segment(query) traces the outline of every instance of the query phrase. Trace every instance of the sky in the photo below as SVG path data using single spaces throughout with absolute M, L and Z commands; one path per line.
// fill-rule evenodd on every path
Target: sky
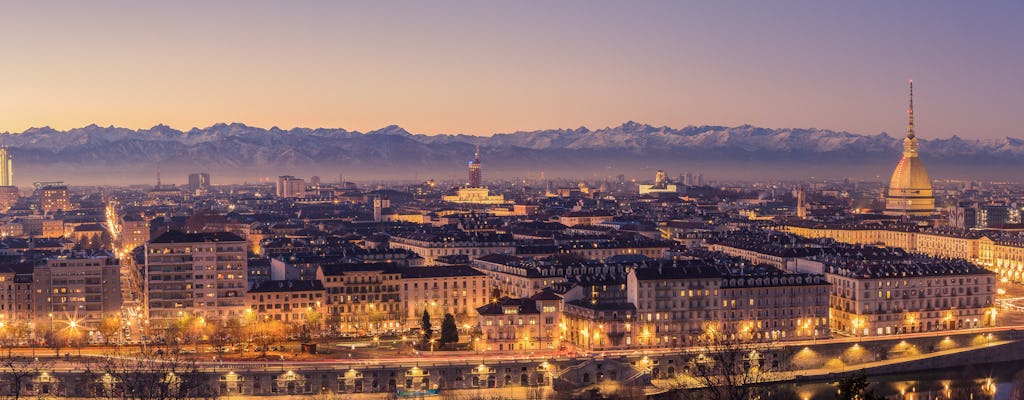
M 65 130 L 90 124 L 145 128 L 162 123 L 182 130 L 233 121 L 261 127 L 335 127 L 368 132 L 395 123 L 416 134 L 461 133 L 478 135 L 543 129 L 616 126 L 628 120 L 666 126 L 750 124 L 770 128 L 824 128 L 869 134 L 905 132 L 907 79 L 915 82 L 915 120 L 920 137 L 992 138 L 1024 135 L 1024 45 L 1023 2 L 912 1 L 802 2 L 778 1 L 345 1 L 224 1 L 126 1 L 8 2 L 0 5 L 0 131 L 18 132 L 41 125 Z

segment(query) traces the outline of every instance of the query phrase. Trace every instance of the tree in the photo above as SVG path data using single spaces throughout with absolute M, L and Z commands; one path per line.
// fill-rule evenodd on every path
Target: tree
M 99 331 L 103 336 L 105 344 L 110 345 L 117 334 L 121 331 L 122 321 L 119 315 L 109 315 L 101 320 Z
M 156 353 L 150 352 L 130 353 L 119 351 L 102 358 L 91 357 L 82 361 L 82 369 L 86 375 L 85 381 L 95 382 L 90 393 L 85 393 L 87 397 L 126 400 L 180 400 L 200 398 L 214 398 L 217 394 L 209 385 L 207 380 L 194 361 L 185 359 L 174 353 Z
M 67 339 L 66 335 L 61 334 L 61 330 L 51 327 L 43 333 L 43 337 L 47 346 L 55 350 L 55 356 L 59 357 L 61 349 L 67 344 Z
M 15 400 L 20 399 L 28 384 L 31 383 L 32 379 L 42 372 L 50 369 L 52 362 L 42 361 L 36 358 L 14 356 L 10 354 L 0 357 L 0 395 L 2 398 Z
M 12 321 L 4 322 L 0 322 L 0 346 L 8 349 L 8 356 L 12 355 L 12 348 L 28 338 L 29 333 L 31 330 L 28 324 L 22 321 L 14 320 Z
M 432 337 L 432 327 L 431 318 L 429 313 L 425 308 L 422 313 L 421 324 L 421 331 L 422 341 L 421 345 L 425 346 L 429 343 Z
M 253 344 L 260 347 L 261 357 L 265 358 L 269 347 L 283 340 L 287 334 L 287 328 L 282 322 L 267 318 L 262 318 L 255 321 L 246 326 L 246 328 L 251 338 Z
M 866 389 L 871 384 L 867 381 L 867 377 L 862 370 L 861 372 L 842 379 L 838 382 L 837 389 L 837 400 L 880 400 L 883 398 L 874 396 L 873 391 Z
M 220 324 L 214 324 L 209 333 L 209 342 L 214 348 L 217 353 L 222 353 L 222 349 L 233 342 L 237 342 L 243 335 L 243 328 L 241 320 L 236 317 L 229 317 Z
M 300 340 L 304 343 L 310 343 L 314 337 L 319 336 L 322 317 L 320 312 L 311 308 L 307 308 L 303 323 L 300 325 L 297 333 Z
M 772 351 L 771 344 L 758 338 L 756 333 L 749 324 L 741 328 L 733 325 L 723 326 L 717 323 L 708 323 L 701 334 L 695 339 L 700 351 L 691 363 L 692 367 L 689 375 L 674 376 L 675 386 L 687 390 L 679 391 L 685 396 L 702 399 L 725 400 L 744 400 L 762 397 L 765 388 L 759 384 L 770 381 L 773 367 L 765 363 L 766 356 Z
M 457 343 L 459 339 L 456 322 L 453 314 L 445 313 L 442 324 L 439 342 L 443 346 L 453 343 Z

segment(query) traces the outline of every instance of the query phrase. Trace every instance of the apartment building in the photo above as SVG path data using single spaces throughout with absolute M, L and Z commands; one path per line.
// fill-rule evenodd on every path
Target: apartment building
M 211 320 L 218 320 L 240 315 L 245 309 L 245 294 L 247 286 L 247 270 L 246 241 L 238 235 L 226 232 L 184 233 L 180 231 L 169 231 L 150 241 L 145 248 L 145 287 L 148 318 L 155 323 L 164 323 L 187 314 Z

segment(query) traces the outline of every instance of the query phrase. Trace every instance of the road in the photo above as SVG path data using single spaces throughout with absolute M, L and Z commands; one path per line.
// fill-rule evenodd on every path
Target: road
M 297 359 L 284 354 L 271 354 L 285 359 L 278 360 L 215 360 L 210 352 L 196 358 L 196 363 L 204 368 L 216 370 L 285 369 L 341 369 L 399 365 L 462 365 L 489 364 L 514 361 L 521 362 L 568 361 L 576 359 L 658 356 L 677 354 L 692 354 L 707 351 L 703 346 L 692 346 L 683 348 L 675 348 L 615 350 L 595 352 L 545 351 L 523 352 L 492 352 L 480 353 L 464 351 L 440 352 L 420 352 L 416 355 L 393 355 L 362 358 L 332 357 Z M 839 337 L 824 339 L 777 342 L 772 346 L 798 347 L 833 344 L 847 344 L 922 338 L 939 338 L 951 336 L 999 334 L 1003 332 L 1018 331 L 1024 332 L 1024 325 L 990 327 L 938 332 L 914 333 L 895 335 L 860 337 Z M 95 346 L 81 348 L 81 358 L 94 359 L 112 357 L 122 354 L 126 357 L 132 357 L 137 347 L 127 346 L 119 350 L 115 347 Z M 69 356 L 56 358 L 55 370 L 80 370 L 83 360 L 78 359 L 78 349 L 62 349 L 61 353 Z M 21 356 L 36 356 L 53 360 L 54 350 L 47 348 L 14 348 L 12 353 Z M 10 349 L 3 349 L 4 353 Z M 307 355 L 303 357 L 317 357 Z

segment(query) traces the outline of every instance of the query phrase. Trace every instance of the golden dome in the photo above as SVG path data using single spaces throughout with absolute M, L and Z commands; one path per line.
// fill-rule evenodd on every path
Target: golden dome
M 911 190 L 926 190 L 931 191 L 932 187 L 929 176 L 916 151 L 916 139 L 908 139 L 904 142 L 913 142 L 910 146 L 904 145 L 907 147 L 912 147 L 914 151 L 909 151 L 905 150 L 903 156 L 895 168 L 890 181 L 889 190 L 889 195 L 905 194 L 903 193 L 896 193 Z

